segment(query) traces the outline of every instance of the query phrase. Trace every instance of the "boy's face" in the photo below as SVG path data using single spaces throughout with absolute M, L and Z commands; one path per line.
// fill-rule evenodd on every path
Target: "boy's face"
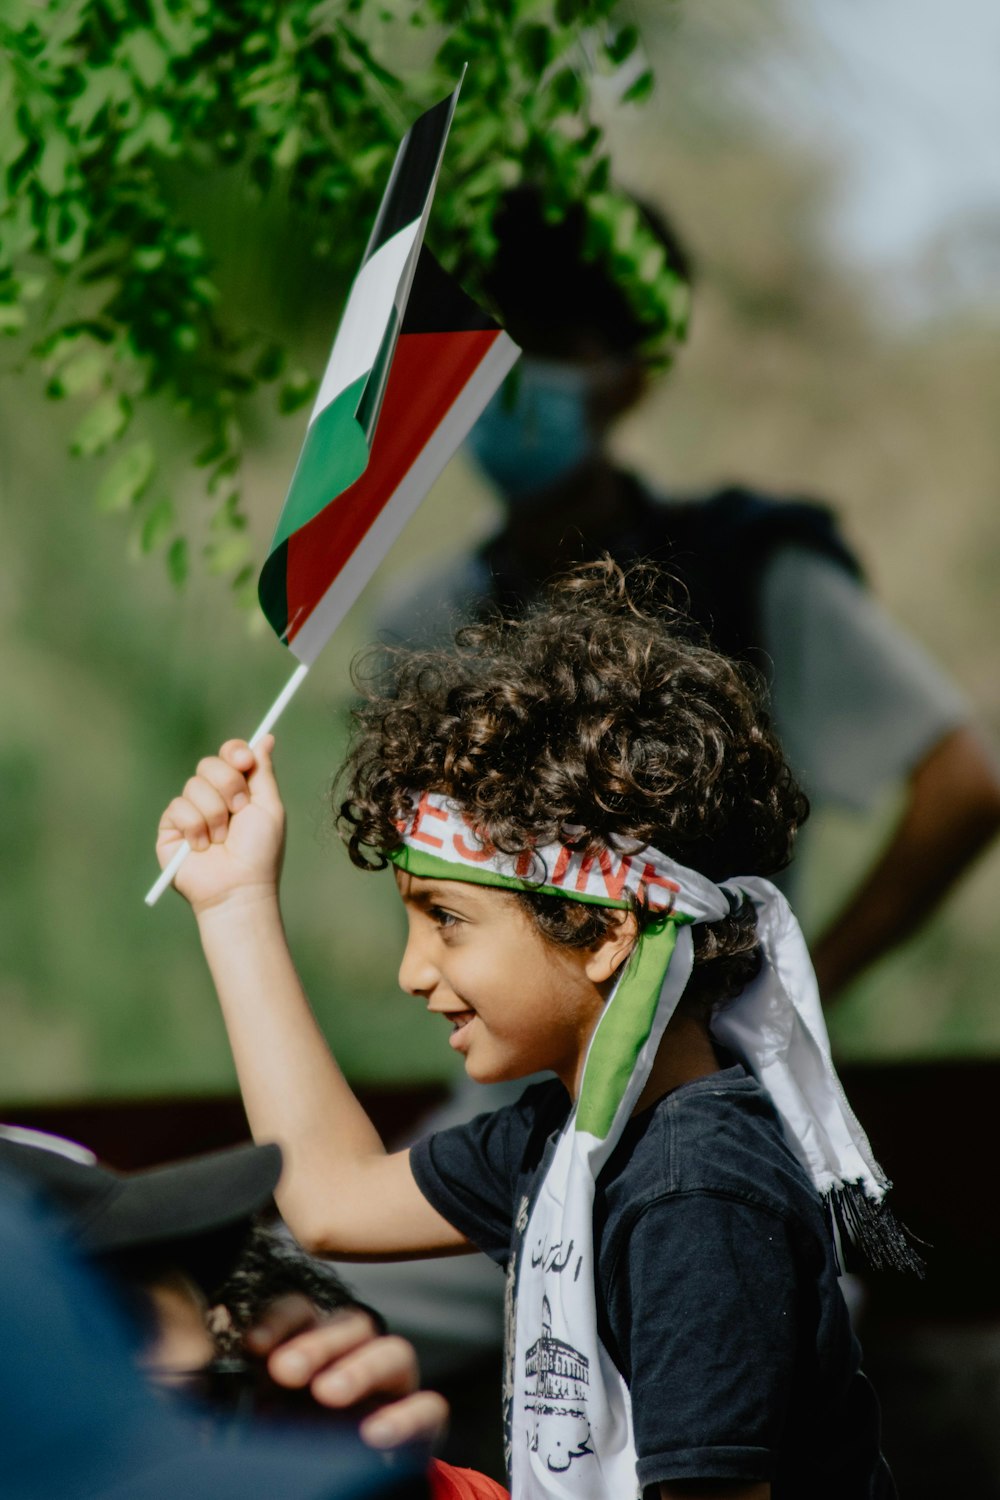
M 468 1075 L 482 1083 L 514 1079 L 542 1070 L 553 1070 L 574 1095 L 586 1048 L 605 1001 L 605 968 L 594 950 L 569 949 L 545 939 L 512 893 L 459 881 L 419 878 L 397 870 L 396 879 L 408 918 L 408 939 L 398 977 L 403 990 L 426 999 L 429 1012 L 443 1016 L 452 1026 L 449 1044 L 464 1056 Z

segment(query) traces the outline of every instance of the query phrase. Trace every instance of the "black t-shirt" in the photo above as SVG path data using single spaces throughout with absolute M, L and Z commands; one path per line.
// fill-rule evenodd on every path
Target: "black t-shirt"
M 603 1342 L 629 1385 L 641 1486 L 688 1479 L 771 1480 L 773 1500 L 885 1500 L 896 1492 L 879 1450 L 879 1413 L 873 1392 L 859 1368 L 860 1351 L 849 1324 L 825 1213 L 816 1192 L 786 1144 L 769 1096 L 740 1066 L 680 1087 L 631 1120 L 598 1180 L 595 1207 L 599 1325 Z M 556 1081 L 530 1086 L 516 1105 L 426 1138 L 411 1152 L 415 1179 L 432 1206 L 502 1267 L 508 1264 L 515 1208 L 535 1187 L 547 1142 L 566 1120 L 570 1101 Z

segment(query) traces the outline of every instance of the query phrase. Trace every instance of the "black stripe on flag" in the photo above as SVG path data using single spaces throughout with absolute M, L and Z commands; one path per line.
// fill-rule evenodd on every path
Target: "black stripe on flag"
M 407 132 L 399 148 L 364 257 L 365 262 L 400 230 L 421 216 L 434 180 L 457 100 L 458 88 L 418 118 Z
M 500 327 L 462 289 L 442 267 L 424 244 L 421 248 L 403 320 L 402 333 L 407 334 L 489 331 Z
M 265 559 L 258 582 L 258 598 L 262 611 L 281 641 L 285 643 L 288 626 L 287 577 L 288 561 L 288 541 L 287 539 Z

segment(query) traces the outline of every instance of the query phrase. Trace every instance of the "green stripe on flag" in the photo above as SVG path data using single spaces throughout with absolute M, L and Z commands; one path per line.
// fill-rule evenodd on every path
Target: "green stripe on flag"
M 588 1053 L 576 1113 L 575 1128 L 602 1140 L 607 1136 L 634 1069 L 639 1054 L 649 1035 L 656 1012 L 663 980 L 675 946 L 679 922 L 677 917 L 664 917 L 646 927 L 631 954 L 617 991 L 600 1020 Z
M 316 416 L 309 428 L 270 549 L 272 553 L 293 534 L 310 521 L 329 503 L 358 479 L 368 465 L 369 451 L 364 432 L 357 419 L 356 413 L 369 377 L 367 373 L 347 387 Z

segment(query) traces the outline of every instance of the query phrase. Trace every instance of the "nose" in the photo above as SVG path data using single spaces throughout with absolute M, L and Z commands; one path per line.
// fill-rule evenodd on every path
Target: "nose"
M 426 943 L 421 940 L 421 934 L 415 930 L 415 924 L 411 924 L 398 974 L 398 983 L 403 991 L 417 997 L 429 997 L 438 983 L 439 974 L 430 957 Z

